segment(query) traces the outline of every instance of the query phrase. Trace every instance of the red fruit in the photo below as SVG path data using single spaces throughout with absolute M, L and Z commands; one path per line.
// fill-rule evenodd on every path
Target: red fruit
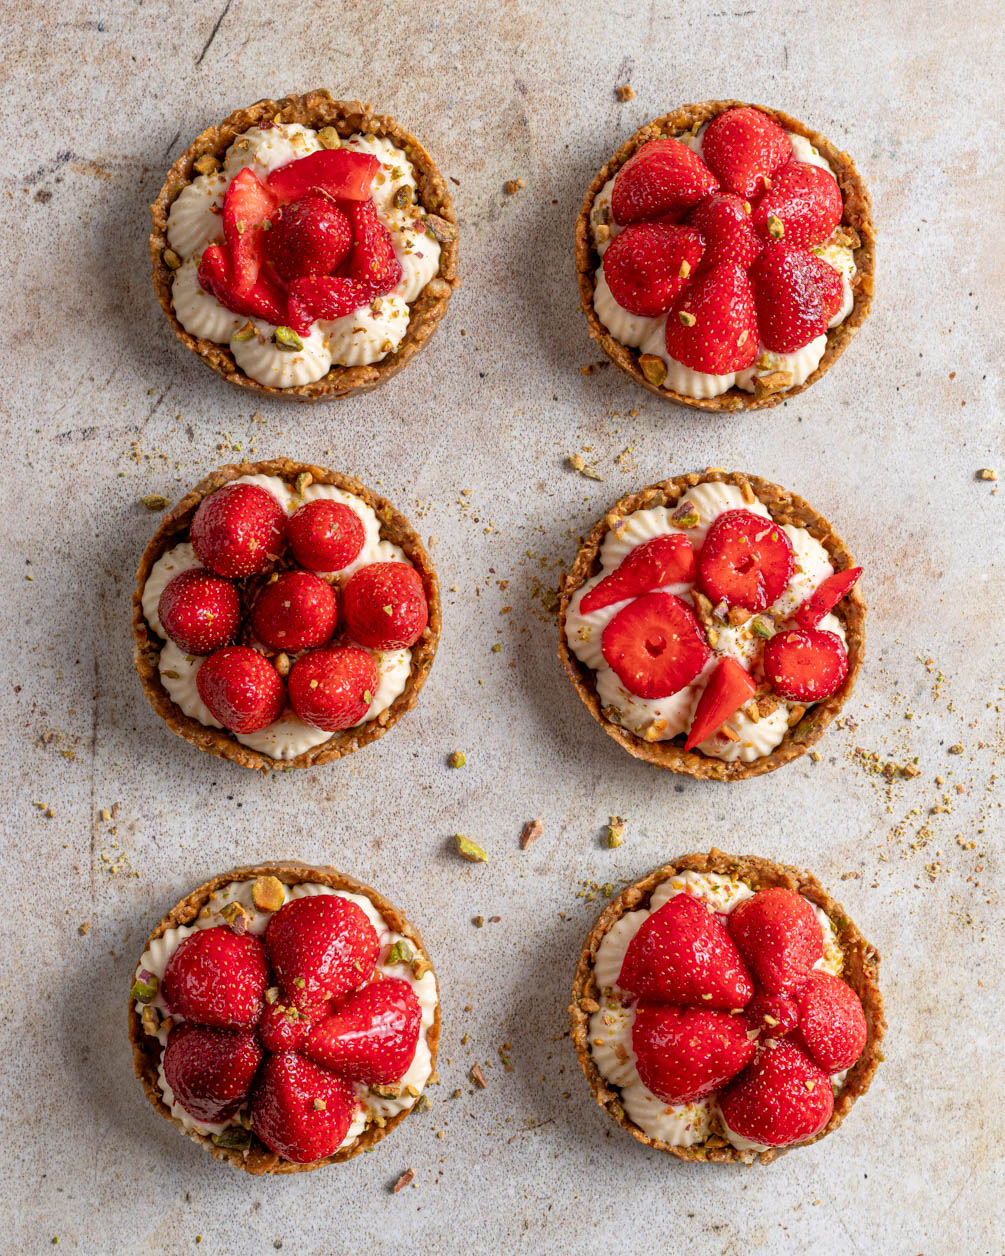
M 669 138 L 647 142 L 628 160 L 618 173 L 612 190 L 611 205 L 615 221 L 622 225 L 645 219 L 652 219 L 686 210 L 717 189 L 717 181 L 703 161 L 688 147 L 676 139 Z
M 714 603 L 722 602 L 758 613 L 773 604 L 786 588 L 795 570 L 795 559 L 789 538 L 773 519 L 738 508 L 718 516 L 710 527 L 697 560 L 699 586 Z
M 271 493 L 255 484 L 225 484 L 203 500 L 192 519 L 190 541 L 200 561 L 213 572 L 224 577 L 235 578 L 264 572 L 280 553 L 283 545 L 286 514 Z
M 240 624 L 241 608 L 236 590 L 230 582 L 201 569 L 189 569 L 173 577 L 163 589 L 158 602 L 158 616 L 167 636 L 187 654 L 200 655 L 209 654 L 232 640 Z
M 233 279 L 233 264 L 227 246 L 212 244 L 205 248 L 199 261 L 197 273 L 201 286 L 227 308 L 236 313 L 252 318 L 259 318 L 274 325 L 283 325 L 287 316 L 287 304 L 285 295 L 279 286 L 270 278 L 265 270 L 261 270 L 253 286 L 242 294 L 237 291 Z
M 290 325 L 299 335 L 308 335 L 315 319 L 336 319 L 350 314 L 370 300 L 369 290 L 348 277 L 334 276 L 305 276 L 294 281 L 290 286 L 288 302 Z
M 251 292 L 257 282 L 264 257 L 265 223 L 275 219 L 278 209 L 278 201 L 275 195 L 258 177 L 250 167 L 245 167 L 236 175 L 227 188 L 222 209 L 222 220 L 225 240 L 230 257 L 230 277 L 233 293 L 240 298 Z
M 735 263 L 725 263 L 701 272 L 692 284 L 684 290 L 669 313 L 666 324 L 665 344 L 671 357 L 694 370 L 714 374 L 728 374 L 748 367 L 757 355 L 758 333 L 752 288 L 745 272 Z
M 286 1160 L 296 1163 L 311 1163 L 333 1154 L 345 1139 L 352 1121 L 356 1106 L 354 1091 L 349 1082 L 335 1076 L 293 1051 L 268 1057 L 254 1088 L 249 1111 L 254 1132 L 268 1147 Z
M 672 584 L 693 581 L 695 574 L 694 551 L 689 538 L 679 533 L 655 537 L 631 550 L 616 570 L 602 580 L 581 599 L 580 614 L 586 615 L 620 601 Z
M 723 657 L 719 661 L 698 701 L 685 745 L 685 750 L 690 750 L 717 731 L 735 712 L 756 694 L 756 685 L 749 673 L 737 660 L 731 657 Z
M 743 1069 L 756 1053 L 756 1042 L 748 1040 L 746 1021 L 721 1011 L 660 1005 L 643 1000 L 637 1005 L 632 1031 L 632 1044 L 641 1081 L 654 1094 L 670 1103 L 692 1102 L 719 1088 Z
M 809 629 L 814 628 L 852 588 L 856 584 L 862 573 L 861 566 L 835 572 L 824 580 L 803 604 L 799 607 L 794 616 L 795 621 L 800 628 Z
M 310 1025 L 309 1017 L 303 1015 L 294 1007 L 277 1001 L 271 1004 L 266 1003 L 258 1027 L 259 1038 L 267 1051 L 275 1054 L 298 1049 L 306 1039 Z
M 777 237 L 792 245 L 810 247 L 820 244 L 830 236 L 840 221 L 843 213 L 843 203 L 839 186 L 831 173 L 821 167 L 791 160 L 779 171 L 770 190 L 766 192 L 753 210 L 753 225 L 766 240 Z M 783 234 L 779 235 L 779 223 Z
M 793 1043 L 787 1040 L 774 1047 L 761 1049 L 751 1065 L 720 1093 L 718 1101 L 723 1120 L 730 1131 L 756 1144 L 777 1147 L 805 1141 L 821 1131 L 830 1119 L 833 1111 L 833 1091 L 828 1077 Z
M 364 201 L 370 194 L 370 187 L 381 163 L 374 156 L 345 149 L 323 149 L 296 160 L 271 172 L 266 179 L 269 187 L 282 202 L 296 200 L 318 189 L 337 199 L 349 201 Z
M 377 935 L 367 916 L 358 905 L 337 895 L 320 894 L 290 900 L 271 917 L 265 932 L 265 946 L 277 978 L 286 996 L 284 1001 L 311 1015 L 331 998 L 341 996 L 364 985 L 372 976 L 379 950 Z
M 835 633 L 819 629 L 794 629 L 778 633 L 766 644 L 763 657 L 764 672 L 778 696 L 794 702 L 817 702 L 837 692 L 848 674 L 848 659 L 844 645 Z
M 390 292 L 401 279 L 402 270 L 394 251 L 390 234 L 381 222 L 372 200 L 349 203 L 347 209 L 353 232 L 354 242 L 350 259 L 349 277 L 364 289 L 367 300 Z
M 212 1028 L 184 1021 L 171 1030 L 163 1056 L 164 1073 L 176 1101 L 195 1120 L 202 1123 L 222 1123 L 233 1117 L 246 1098 L 262 1058 L 262 1050 L 253 1030 Z
M 741 957 L 728 932 L 702 901 L 686 893 L 679 893 L 648 917 L 629 944 L 617 983 L 626 991 L 655 1001 L 711 1009 L 733 1010 L 743 1008 L 753 994 L 753 984 Z
M 728 917 L 729 933 L 765 990 L 770 994 L 795 991 L 808 977 L 813 965 L 823 955 L 823 933 L 811 904 L 794 891 L 781 886 L 760 890 L 736 906 Z
M 427 626 L 428 608 L 422 580 L 417 571 L 406 562 L 375 562 L 361 568 L 352 575 L 343 590 L 343 608 L 347 632 L 359 644 L 374 649 L 387 650 L 412 647 Z
M 704 633 L 689 606 L 674 595 L 658 592 L 642 595 L 618 612 L 604 630 L 601 642 L 603 656 L 629 692 L 644 698 L 661 698 L 677 693 L 699 674 L 710 656 Z
M 665 313 L 698 266 L 702 256 L 702 243 L 697 231 L 663 222 L 640 222 L 628 226 L 610 243 L 603 260 L 604 274 L 613 297 L 621 307 L 636 315 L 651 317 Z
M 235 733 L 250 733 L 266 727 L 279 719 L 285 706 L 286 696 L 284 685 L 274 666 L 253 648 L 245 646 L 232 646 L 216 651 L 200 667 L 195 679 L 199 696 L 213 715 L 225 728 Z
M 799 1012 L 800 1035 L 812 1058 L 829 1075 L 849 1068 L 858 1060 L 865 1046 L 868 1030 L 863 1008 L 857 994 L 843 980 L 823 972 L 813 972 L 795 996 Z
M 412 1062 L 420 1029 L 421 1009 L 418 999 L 409 983 L 396 977 L 374 981 L 350 997 L 331 1015 L 313 1024 L 304 1052 L 307 1056 L 344 1077 L 371 1085 L 390 1084 L 400 1080 Z
M 783 241 L 767 244 L 749 271 L 754 295 L 761 341 L 767 349 L 779 353 L 793 353 L 826 332 L 829 321 L 840 307 L 842 298 L 841 278 L 837 270 L 809 251 Z
M 752 224 L 750 204 L 737 195 L 727 192 L 717 192 L 706 198 L 689 215 L 688 224 L 699 232 L 704 243 L 703 266 L 708 268 L 725 263 L 733 263 L 746 270 L 764 247 Z
M 348 218 L 327 196 L 309 195 L 284 206 L 273 219 L 271 229 L 264 234 L 264 251 L 283 279 L 294 280 L 301 276 L 329 274 L 347 254 L 352 242 L 352 233 Z
M 327 498 L 318 498 L 305 503 L 287 521 L 287 539 L 295 559 L 303 567 L 314 572 L 337 572 L 350 565 L 359 555 L 365 543 L 365 531 L 359 515 L 343 502 Z
M 744 1010 L 744 1015 L 749 1028 L 758 1031 L 762 1039 L 780 1040 L 795 1028 L 799 1019 L 798 1007 L 794 999 L 784 994 L 770 994 L 760 989 Z
M 224 925 L 198 930 L 183 940 L 168 960 L 161 985 L 162 994 L 170 1012 L 204 1025 L 228 1028 L 253 1026 L 259 1018 L 268 981 L 268 966 L 265 950 L 259 938 L 249 933 L 238 935 Z
M 335 629 L 338 613 L 337 597 L 332 587 L 318 576 L 306 571 L 292 570 L 283 573 L 262 588 L 253 608 L 252 625 L 258 639 L 272 649 L 291 652 L 324 645 L 331 637 Z
M 352 727 L 361 721 L 372 703 L 378 682 L 378 670 L 372 655 L 356 646 L 339 646 L 331 648 L 314 650 L 300 657 L 294 664 L 288 678 L 290 703 L 300 719 L 322 730 L 334 732 Z
M 765 187 L 772 186 L 772 177 L 792 156 L 791 142 L 783 129 L 767 115 L 752 107 L 740 107 L 725 111 L 710 121 L 702 137 L 702 150 L 705 160 L 724 188 L 748 200 L 760 195 Z

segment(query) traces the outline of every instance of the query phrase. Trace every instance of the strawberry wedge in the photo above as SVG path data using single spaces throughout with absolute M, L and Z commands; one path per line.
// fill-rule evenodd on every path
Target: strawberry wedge
M 394 252 L 391 236 L 379 218 L 373 202 L 366 200 L 344 206 L 352 227 L 354 243 L 350 257 L 350 278 L 367 290 L 367 300 L 389 293 L 401 279 L 402 268 Z
M 814 592 L 796 611 L 794 618 L 798 626 L 805 629 L 816 628 L 820 622 L 855 585 L 862 573 L 862 567 L 856 567 L 833 573 L 823 581 Z
M 368 199 L 372 182 L 380 163 L 374 156 L 345 149 L 322 149 L 272 171 L 267 178 L 269 189 L 282 201 L 293 201 L 317 188 L 340 200 L 359 202 Z
M 264 226 L 278 211 L 278 201 L 275 195 L 258 177 L 251 168 L 245 167 L 230 183 L 223 202 L 222 219 L 225 239 L 231 258 L 230 279 L 233 291 L 239 298 L 247 295 L 257 282 L 264 257 Z
M 673 584 L 693 581 L 695 574 L 695 556 L 690 540 L 680 533 L 656 537 L 632 550 L 615 571 L 603 579 L 581 599 L 580 613 L 586 615 L 623 600 Z
M 310 275 L 294 280 L 289 289 L 289 324 L 298 335 L 309 335 L 313 321 L 319 318 L 328 320 L 340 318 L 349 314 L 370 300 L 368 290 L 350 278 L 340 276 Z
M 723 657 L 718 663 L 697 704 L 685 746 L 686 751 L 690 750 L 713 734 L 747 702 L 753 697 L 757 688 L 750 675 L 737 660 L 731 657 Z
M 213 294 L 222 305 L 236 313 L 250 317 L 262 319 L 274 325 L 280 325 L 286 322 L 286 298 L 279 286 L 262 270 L 252 288 L 243 294 L 236 292 L 231 275 L 231 258 L 225 246 L 211 245 L 204 250 L 198 266 L 198 278 L 203 289 Z

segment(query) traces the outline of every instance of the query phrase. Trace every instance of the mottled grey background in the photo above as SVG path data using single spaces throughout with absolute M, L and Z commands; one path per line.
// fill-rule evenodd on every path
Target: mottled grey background
M 4 318 L 4 521 L 5 908 L 0 1109 L 6 1149 L 0 1251 L 85 1253 L 444 1252 L 995 1254 L 1001 1252 L 1001 803 L 993 779 L 1002 745 L 1002 493 L 974 473 L 995 466 L 1003 473 L 1002 41 L 999 5 L 762 3 L 301 3 L 8 3 L 0 27 L 4 65 L 0 297 Z M 767 1168 L 683 1166 L 624 1137 L 591 1101 L 566 1036 L 565 1006 L 577 949 L 598 907 L 584 883 L 632 880 L 669 856 L 714 844 L 812 867 L 880 949 L 890 1032 L 874 1088 L 836 1134 Z M 289 856 L 334 863 L 381 888 L 422 927 L 441 976 L 445 1032 L 434 1105 L 370 1154 L 334 1171 L 265 1182 L 230 1172 L 153 1114 L 132 1075 L 124 1024 L 127 981 L 149 927 L 190 886 L 234 862 Z M 444 642 L 418 708 L 389 737 L 343 764 L 266 780 L 195 752 L 152 715 L 132 669 L 128 606 L 137 559 L 157 521 L 138 504 L 151 491 L 174 497 L 234 452 L 317 459 L 381 487 L 430 538 L 446 592 Z M 595 517 L 625 490 L 709 463 L 759 473 L 804 495 L 834 522 L 866 567 L 869 655 L 844 728 L 829 731 L 820 752 L 769 777 L 730 786 L 676 779 L 630 759 L 589 720 L 555 662 L 555 631 L 542 599 Z M 256 98 L 320 86 L 369 99 L 419 135 L 456 185 L 464 283 L 429 350 L 381 392 L 325 407 L 258 406 L 214 377 L 175 342 L 151 294 L 146 212 L 168 165 L 202 127 Z M 852 152 L 874 196 L 880 243 L 874 312 L 850 350 L 820 384 L 788 405 L 749 417 L 705 417 L 661 404 L 610 369 L 580 374 L 595 359 L 578 306 L 570 237 L 581 194 L 600 164 L 640 123 L 680 103 L 728 95 L 783 107 Z M 459 829 L 489 850 L 488 866 L 465 865 L 447 847 Z M 920 766 L 919 778 L 888 783 L 867 768 L 868 757 Z M 599 840 L 610 812 L 630 817 L 626 844 L 611 852 Z M 521 823 L 539 814 L 547 832 L 528 854 L 517 849 Z M 564 466 L 578 449 L 606 478 L 590 483 Z M 465 1075 L 478 1059 L 490 1086 L 474 1093 Z M 416 1185 L 394 1196 L 388 1186 L 411 1165 Z M 446 768 L 453 749 L 468 753 L 463 771 Z M 613 89 L 627 81 L 637 97 L 621 105 Z

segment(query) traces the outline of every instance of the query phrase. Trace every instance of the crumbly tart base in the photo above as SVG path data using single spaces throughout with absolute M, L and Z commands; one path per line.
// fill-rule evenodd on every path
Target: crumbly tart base
M 756 890 L 779 886 L 794 890 L 822 909 L 834 924 L 845 961 L 842 978 L 855 990 L 864 1008 L 868 1031 L 866 1046 L 835 1097 L 833 1116 L 821 1132 L 795 1148 L 820 1140 L 840 1125 L 857 1099 L 867 1091 L 882 1057 L 880 1047 L 886 1028 L 878 982 L 879 953 L 864 938 L 842 908 L 809 872 L 753 856 L 731 856 L 714 848 L 706 854 L 687 854 L 656 870 L 623 891 L 600 915 L 584 944 L 576 970 L 570 1007 L 573 1043 L 581 1066 L 596 1100 L 614 1120 L 640 1142 L 688 1161 L 769 1163 L 792 1148 L 777 1148 L 761 1153 L 736 1149 L 720 1134 L 711 1134 L 704 1142 L 687 1148 L 674 1146 L 649 1136 L 627 1116 L 620 1101 L 620 1092 L 602 1077 L 593 1062 L 588 1043 L 590 1014 L 598 1009 L 600 992 L 594 978 L 594 964 L 599 945 L 611 926 L 626 912 L 646 907 L 655 888 L 670 877 L 687 871 L 720 873 L 740 878 Z
M 153 229 L 149 238 L 154 287 L 161 306 L 178 339 L 226 381 L 259 394 L 311 403 L 371 390 L 401 370 L 426 345 L 446 311 L 453 289 L 458 285 L 456 217 L 446 181 L 423 145 L 389 116 L 374 114 L 370 105 L 356 100 L 335 100 L 327 90 L 314 90 L 303 95 L 261 100 L 202 132 L 170 169 L 160 193 L 151 206 Z M 426 210 L 449 223 L 454 239 L 441 241 L 440 269 L 411 305 L 408 329 L 397 350 L 378 363 L 348 367 L 334 365 L 322 379 L 297 387 L 279 388 L 254 381 L 239 368 L 228 347 L 190 334 L 182 327 L 174 312 L 171 296 L 173 273 L 162 258 L 167 245 L 167 221 L 171 203 L 194 177 L 194 162 L 206 153 L 220 159 L 235 138 L 264 121 L 295 123 L 317 129 L 331 125 L 344 137 L 361 132 L 389 138 L 405 152 L 414 169 L 421 203 Z
M 134 661 L 149 703 L 173 731 L 203 751 L 262 772 L 314 767 L 348 755 L 381 737 L 414 705 L 431 668 L 439 639 L 441 615 L 438 578 L 423 544 L 404 516 L 389 502 L 352 477 L 311 464 L 279 459 L 254 463 L 228 464 L 215 471 L 193 488 L 164 518 L 140 559 L 133 601 Z M 186 714 L 175 704 L 161 682 L 158 663 L 165 642 L 149 629 L 142 608 L 142 592 L 154 563 L 188 534 L 192 518 L 201 501 L 220 486 L 240 476 L 259 474 L 280 477 L 293 484 L 300 473 L 308 472 L 315 483 L 331 484 L 364 500 L 378 514 L 381 538 L 401 547 L 421 577 L 427 599 L 429 619 L 425 630 L 412 649 L 411 671 L 405 689 L 380 716 L 358 727 L 335 733 L 326 741 L 289 760 L 278 760 L 246 747 L 226 730 L 208 727 Z
M 592 182 L 580 207 L 575 230 L 575 253 L 581 302 L 591 335 L 608 357 L 635 381 L 664 400 L 707 411 L 743 411 L 772 407 L 797 395 L 819 380 L 846 348 L 868 315 L 874 289 L 875 235 L 871 198 L 850 156 L 838 149 L 825 137 L 782 111 L 731 99 L 686 105 L 650 122 L 638 130 L 601 169 Z M 784 129 L 806 137 L 833 168 L 845 203 L 842 224 L 855 229 L 862 243 L 854 252 L 857 274 L 852 284 L 855 305 L 843 324 L 827 332 L 827 347 L 816 369 L 801 385 L 757 396 L 734 386 L 716 398 L 694 398 L 648 381 L 639 364 L 640 351 L 620 344 L 600 321 L 593 307 L 594 275 L 600 260 L 593 246 L 589 221 L 593 203 L 599 191 L 640 146 L 652 140 L 675 137 L 694 130 L 724 111 L 737 107 L 753 107 L 775 120 Z
M 846 632 L 848 673 L 839 691 L 811 707 L 771 753 L 749 763 L 723 761 L 683 748 L 684 734 L 672 740 L 650 742 L 603 716 L 594 673 L 571 652 L 566 639 L 566 618 L 570 600 L 577 590 L 600 569 L 599 552 L 605 536 L 620 520 L 641 509 L 674 505 L 688 489 L 700 483 L 717 482 L 749 487 L 778 524 L 804 527 L 826 550 L 836 571 L 855 566 L 854 558 L 828 522 L 803 499 L 766 480 L 745 473 L 710 470 L 703 473 L 692 473 L 654 484 L 621 499 L 598 521 L 581 547 L 561 586 L 559 612 L 559 658 L 581 700 L 605 732 L 634 756 L 670 770 L 697 778 L 730 781 L 755 777 L 778 768 L 806 753 L 818 740 L 851 693 L 864 656 L 864 626 L 866 605 L 857 585 L 834 609 Z
M 134 1067 L 149 1101 L 159 1113 L 216 1158 L 254 1175 L 304 1172 L 347 1160 L 364 1151 L 368 1151 L 395 1128 L 414 1108 L 406 1109 L 387 1119 L 383 1128 L 370 1123 L 351 1146 L 319 1161 L 303 1164 L 287 1161 L 267 1147 L 253 1133 L 250 1150 L 218 1147 L 209 1137 L 184 1128 L 165 1105 L 158 1083 L 158 1065 L 162 1051 L 158 1040 L 145 1034 L 132 998 L 129 1004 L 129 1031 Z M 390 901 L 368 886 L 330 867 L 319 867 L 284 861 L 237 868 L 218 875 L 198 887 L 178 903 L 155 927 L 143 949 L 167 930 L 192 922 L 213 893 L 230 883 L 270 874 L 289 886 L 314 881 L 339 890 L 367 896 L 394 931 L 405 936 L 424 957 L 428 956 L 420 934 Z M 439 986 L 434 1020 L 426 1035 L 434 1071 L 440 1035 Z

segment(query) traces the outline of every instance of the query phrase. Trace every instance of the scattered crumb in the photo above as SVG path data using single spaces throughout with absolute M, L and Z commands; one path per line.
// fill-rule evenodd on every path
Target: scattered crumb
M 398 1193 L 413 1182 L 415 1174 L 413 1168 L 409 1168 L 403 1172 L 393 1185 L 391 1189 L 393 1193 Z
M 630 85 L 626 84 L 616 88 L 616 95 L 619 101 L 623 102 L 627 102 L 635 98 L 635 94 L 633 89 Z
M 543 834 L 543 824 L 542 820 L 538 818 L 525 823 L 522 830 L 520 838 L 520 849 L 525 850 Z
M 981 468 L 977 474 L 977 478 L 986 481 L 997 481 L 998 477 L 997 470 L 992 468 Z
M 506 181 L 505 188 L 506 195 L 513 195 L 525 187 L 527 182 L 522 178 L 517 178 Z
M 476 1062 L 472 1067 L 469 1075 L 472 1081 L 479 1089 L 486 1089 L 488 1084 L 480 1065 Z
M 448 765 L 452 768 L 460 768 L 466 765 L 466 756 L 464 752 L 460 751 L 455 751 L 448 757 Z

